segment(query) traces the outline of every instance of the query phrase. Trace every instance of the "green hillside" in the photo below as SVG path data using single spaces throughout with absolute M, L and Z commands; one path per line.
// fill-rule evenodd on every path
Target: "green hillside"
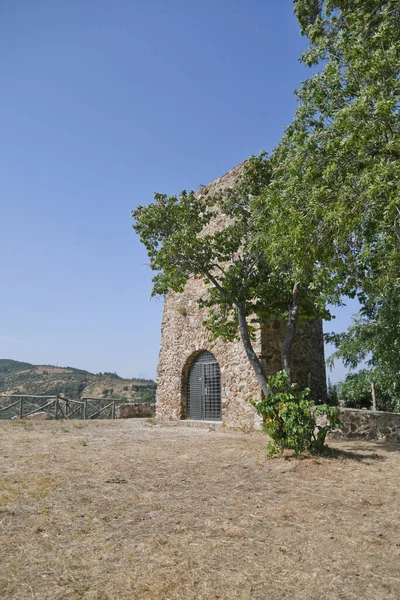
M 125 379 L 120 377 L 115 373 L 102 373 L 94 374 L 84 370 L 70 367 L 58 367 L 50 365 L 38 365 L 7 359 L 0 359 L 0 394 L 64 395 L 69 398 L 78 399 L 85 397 L 113 397 L 138 402 L 155 402 L 156 383 L 152 380 L 140 379 Z

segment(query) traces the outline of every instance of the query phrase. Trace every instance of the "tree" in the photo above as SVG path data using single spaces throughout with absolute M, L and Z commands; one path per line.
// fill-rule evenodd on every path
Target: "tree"
M 350 373 L 346 376 L 345 380 L 339 383 L 339 395 L 347 407 L 360 409 L 363 408 L 371 409 L 372 401 L 372 385 L 374 385 L 376 400 L 377 410 L 395 412 L 400 412 L 398 397 L 394 398 L 388 393 L 387 388 L 388 380 L 383 380 L 383 384 L 381 387 L 380 373 L 373 369 L 363 369 L 355 373 Z
M 400 164 L 400 5 L 398 0 L 295 0 L 295 10 L 303 34 L 308 37 L 309 47 L 302 57 L 303 64 L 321 68 L 303 83 L 297 94 L 299 102 L 294 119 L 272 156 L 271 184 L 264 191 L 266 207 L 275 206 L 274 219 L 267 218 L 266 229 L 274 242 L 269 256 L 290 256 L 297 262 L 323 265 L 329 274 L 328 279 L 340 294 L 359 295 L 362 303 L 369 294 L 384 293 L 385 287 L 400 271 L 400 204 L 399 200 Z
M 266 251 L 258 243 L 261 234 L 258 207 L 258 199 L 271 180 L 271 166 L 268 157 L 264 154 L 257 158 L 251 157 L 244 167 L 243 174 L 235 185 L 222 193 L 211 195 L 203 191 L 197 193 L 184 191 L 178 196 L 155 195 L 155 202 L 145 207 L 140 206 L 132 213 L 135 220 L 134 228 L 147 249 L 151 268 L 157 273 L 153 279 L 153 294 L 164 294 L 171 290 L 181 293 L 190 277 L 202 277 L 208 288 L 208 296 L 200 300 L 200 305 L 208 309 L 208 318 L 205 323 L 214 338 L 221 336 L 228 341 L 239 335 L 250 363 L 265 395 L 271 394 L 263 367 L 252 345 L 252 335 L 255 323 L 262 323 L 272 316 L 287 320 L 286 334 L 282 346 L 282 364 L 290 379 L 291 371 L 290 357 L 297 324 L 300 319 L 326 315 L 320 289 L 313 281 L 312 273 L 300 280 L 290 260 L 269 260 Z
M 303 83 L 297 94 L 299 103 L 293 120 L 271 157 L 271 180 L 258 199 L 258 211 L 265 227 L 260 226 L 260 245 L 265 247 L 269 261 L 287 259 L 299 273 L 313 272 L 313 277 L 325 290 L 325 295 L 339 305 L 343 296 L 357 296 L 363 307 L 363 315 L 348 333 L 337 339 L 339 355 L 356 363 L 371 352 L 370 371 L 348 377 L 340 389 L 351 395 L 358 383 L 363 388 L 375 381 L 381 407 L 396 406 L 398 395 L 398 363 L 389 349 L 400 347 L 400 333 L 394 315 L 397 311 L 395 289 L 400 290 L 400 134 L 400 5 L 398 0 L 295 0 L 295 10 L 303 34 L 308 37 L 309 47 L 301 59 L 307 66 L 320 68 Z
M 358 373 L 349 375 L 340 387 L 340 393 L 349 406 L 357 406 L 357 402 L 362 404 L 358 407 L 369 407 L 371 403 L 371 384 L 375 385 L 377 397 L 377 404 L 379 409 L 400 411 L 400 285 L 395 281 L 386 292 L 384 297 L 380 296 L 368 300 L 358 316 L 354 317 L 352 326 L 344 333 L 327 336 L 328 340 L 336 345 L 337 351 L 329 358 L 331 365 L 335 359 L 341 359 L 347 367 L 354 369 L 363 361 L 367 362 L 369 370 L 364 369 Z

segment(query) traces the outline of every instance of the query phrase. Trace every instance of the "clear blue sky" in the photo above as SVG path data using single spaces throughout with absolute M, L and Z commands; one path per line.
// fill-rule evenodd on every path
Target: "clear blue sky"
M 115 371 L 124 376 L 155 376 L 160 336 L 162 300 L 150 301 L 151 277 L 144 250 L 133 233 L 130 212 L 136 205 L 150 202 L 155 191 L 171 193 L 209 183 L 249 156 L 274 147 L 292 118 L 295 105 L 294 90 L 309 73 L 297 60 L 306 43 L 298 31 L 291 0 L 195 0 L 189 1 L 133 0 L 4 0 L 0 7 L 0 73 L 1 77 L 0 116 L 0 167 L 2 292 L 0 296 L 0 356 L 33 362 L 75 366 L 94 371 Z M 341 330 L 347 326 L 351 309 L 342 309 L 335 328 Z

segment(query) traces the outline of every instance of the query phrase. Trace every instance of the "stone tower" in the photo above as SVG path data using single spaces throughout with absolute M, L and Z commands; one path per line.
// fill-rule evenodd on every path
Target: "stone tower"
M 206 313 L 198 307 L 197 299 L 205 294 L 206 287 L 201 278 L 188 281 L 184 293 L 169 292 L 165 299 L 157 379 L 157 420 L 162 421 L 177 421 L 183 419 L 222 421 L 227 427 L 242 429 L 260 428 L 260 421 L 254 409 L 248 400 L 261 398 L 261 392 L 240 340 L 227 343 L 220 339 L 210 341 L 208 332 L 202 325 Z M 292 353 L 293 378 L 300 386 L 312 388 L 310 396 L 313 400 L 326 399 L 326 377 L 323 340 L 322 321 L 317 319 L 299 325 Z M 275 373 L 282 368 L 280 348 L 282 337 L 282 322 L 273 318 L 258 328 L 253 346 L 262 361 L 267 375 Z M 202 189 L 201 193 L 213 194 L 233 185 L 244 165 L 240 165 Z

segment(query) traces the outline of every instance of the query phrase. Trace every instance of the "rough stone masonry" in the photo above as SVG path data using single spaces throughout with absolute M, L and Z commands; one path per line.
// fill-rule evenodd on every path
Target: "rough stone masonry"
M 220 398 L 223 424 L 230 428 L 249 430 L 260 427 L 260 420 L 248 399 L 259 399 L 261 392 L 240 340 L 228 343 L 221 340 L 210 341 L 209 334 L 202 324 L 205 318 L 205 310 L 200 310 L 197 301 L 202 296 L 208 292 L 201 278 L 189 280 L 183 293 L 169 292 L 165 299 L 162 327 L 162 335 L 158 366 L 156 414 L 159 421 L 176 421 L 190 417 L 188 413 L 188 380 L 193 360 L 204 350 L 211 352 L 217 361 L 220 369 Z M 293 349 L 292 358 L 294 380 L 301 386 L 311 388 L 310 397 L 316 401 L 326 399 L 326 374 L 324 356 L 322 321 L 318 319 L 299 325 Z M 272 319 L 260 326 L 256 332 L 254 348 L 262 361 L 267 375 L 273 374 L 282 368 L 280 349 L 283 323 L 276 319 Z M 201 189 L 200 194 L 213 194 L 234 185 L 243 168 L 242 163 L 222 177 Z M 211 226 L 216 229 L 221 226 L 221 221 L 216 222 Z

